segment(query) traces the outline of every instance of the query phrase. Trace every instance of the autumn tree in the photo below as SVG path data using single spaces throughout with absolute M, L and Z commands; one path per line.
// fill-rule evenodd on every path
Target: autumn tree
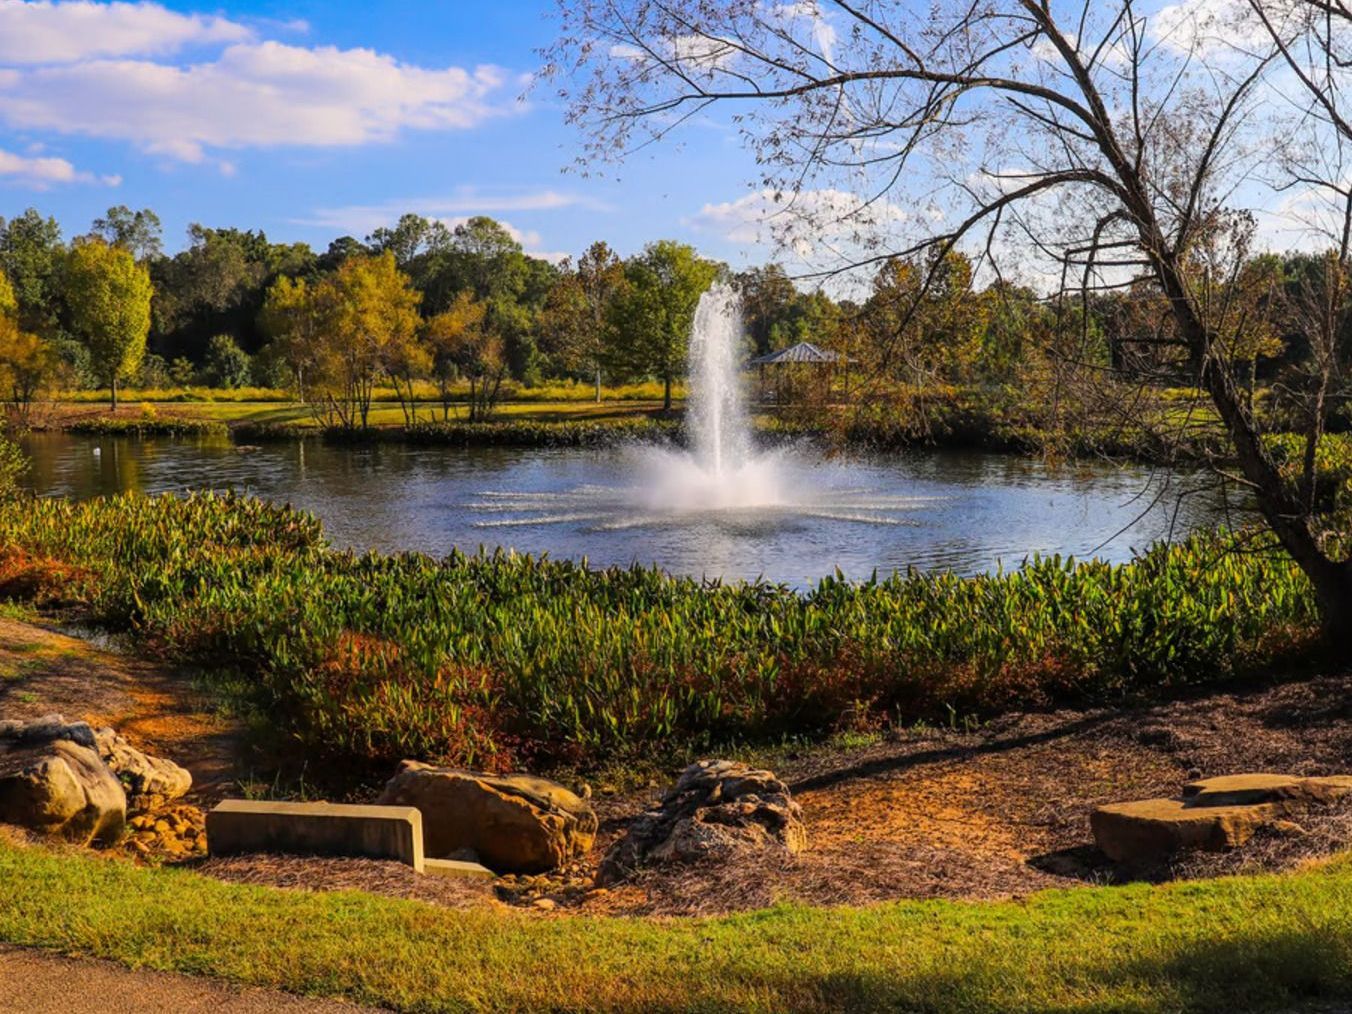
M 112 410 L 117 408 L 119 382 L 135 373 L 145 353 L 147 336 L 150 330 L 153 289 L 147 269 L 137 263 L 130 251 L 109 245 L 100 239 L 89 239 L 75 243 L 69 254 L 63 275 L 71 329 L 88 350 L 92 368 L 108 383 Z
M 487 309 L 484 303 L 475 299 L 470 291 L 462 291 L 448 309 L 428 319 L 424 326 L 424 338 L 431 355 L 431 374 L 437 385 L 443 409 L 443 421 L 449 420 L 453 383 L 462 376 L 462 367 L 466 360 L 475 358 L 470 351 L 483 345 L 481 335 Z M 471 397 L 471 412 L 477 400 Z
M 282 275 L 270 287 L 265 298 L 260 317 L 261 326 L 271 339 L 273 352 L 285 365 L 294 381 L 297 396 L 301 402 L 308 402 L 308 383 L 320 362 L 324 332 L 330 318 L 329 308 L 322 301 L 334 293 L 331 288 Z
M 349 258 L 321 283 L 318 305 L 324 308 L 318 371 L 330 409 L 344 429 L 367 428 L 375 386 L 386 373 L 392 356 L 418 333 L 420 295 L 411 287 L 408 277 L 398 270 L 392 252 L 377 255 Z
M 17 300 L 6 276 L 0 271 L 0 401 L 10 401 L 20 425 L 29 425 L 33 402 L 58 373 L 60 361 L 50 343 L 20 327 Z

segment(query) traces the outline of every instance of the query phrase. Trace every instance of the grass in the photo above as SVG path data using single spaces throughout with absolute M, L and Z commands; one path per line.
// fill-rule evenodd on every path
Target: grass
M 0 844 L 0 941 L 111 959 L 130 966 L 183 972 L 412 1010 L 902 1010 L 926 1012 L 1284 1011 L 1304 1001 L 1352 999 L 1352 864 L 1346 858 L 1298 874 L 1044 892 L 1017 903 L 898 902 L 858 910 L 786 906 L 729 917 L 673 921 L 539 916 L 490 910 L 456 911 L 358 893 L 309 893 L 221 883 L 181 869 L 154 869 L 72 853 Z
M 601 570 L 500 552 L 478 556 L 360 555 L 328 549 L 319 522 L 305 514 L 242 497 L 197 495 L 185 498 L 124 496 L 78 503 L 49 499 L 0 507 L 0 600 L 78 602 L 110 630 L 129 632 L 167 655 L 212 664 L 228 658 L 250 680 L 281 731 L 317 752 L 374 763 L 415 755 L 466 764 L 592 766 L 626 758 L 812 735 L 1087 700 L 1112 702 L 1187 684 L 1210 683 L 1297 659 L 1316 641 L 1317 620 L 1311 587 L 1288 557 L 1231 535 L 1208 535 L 1153 549 L 1129 565 L 1036 558 L 1014 572 L 973 577 L 912 573 L 860 584 L 829 577 L 805 594 L 767 583 L 708 584 L 643 568 Z

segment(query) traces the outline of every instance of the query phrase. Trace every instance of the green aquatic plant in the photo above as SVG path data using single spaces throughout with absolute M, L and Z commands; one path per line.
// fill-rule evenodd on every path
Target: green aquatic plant
M 328 547 L 319 523 L 307 514 L 244 497 L 197 494 L 181 498 L 128 496 L 78 503 L 55 499 L 0 509 L 0 599 L 45 594 L 80 603 L 96 622 L 134 633 L 170 656 L 232 667 L 251 676 L 275 720 L 303 742 L 342 755 L 381 760 L 414 755 L 474 764 L 537 762 L 586 764 L 643 752 L 697 749 L 724 741 L 826 733 L 878 723 L 982 715 L 1067 701 L 1105 701 L 1244 674 L 1310 648 L 1317 636 L 1318 619 L 1311 587 L 1292 562 L 1259 534 L 1217 533 L 1154 547 L 1127 565 L 1036 556 L 1014 571 L 969 577 L 914 572 L 858 583 L 831 575 L 805 593 L 769 583 L 708 583 L 639 567 L 605 569 L 502 552 L 447 556 L 357 554 Z

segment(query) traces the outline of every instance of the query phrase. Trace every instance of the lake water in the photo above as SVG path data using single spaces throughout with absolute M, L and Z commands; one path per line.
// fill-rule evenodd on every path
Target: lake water
M 588 560 L 592 565 L 656 564 L 674 573 L 725 579 L 761 577 L 802 587 L 836 570 L 857 579 L 911 567 L 972 573 L 1016 566 L 1035 551 L 1126 560 L 1135 548 L 1226 519 L 1225 507 L 1213 494 L 1180 496 L 1191 480 L 1151 469 L 1094 464 L 1052 468 L 1032 459 L 983 453 L 923 452 L 867 458 L 827 459 L 807 450 L 783 452 L 772 464 L 789 505 L 778 508 L 724 504 L 714 511 L 696 495 L 684 496 L 678 457 L 629 448 L 548 450 L 418 448 L 387 444 L 355 448 L 304 440 L 241 450 L 222 440 L 92 438 L 40 433 L 23 440 L 34 461 L 31 484 L 38 494 L 88 498 L 123 491 L 156 492 L 231 488 L 317 513 L 334 544 L 387 551 L 416 550 L 436 555 L 499 545 L 527 553 Z

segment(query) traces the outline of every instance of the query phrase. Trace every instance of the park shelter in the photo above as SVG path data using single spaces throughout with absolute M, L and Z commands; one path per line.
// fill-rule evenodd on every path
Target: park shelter
M 751 359 L 748 365 L 758 367 L 760 380 L 760 400 L 783 404 L 792 397 L 796 382 L 806 374 L 812 378 L 811 385 L 828 397 L 835 383 L 837 371 L 843 368 L 844 386 L 848 394 L 850 357 L 807 342 L 801 342 L 787 348 Z M 772 379 L 772 392 L 766 383 Z

